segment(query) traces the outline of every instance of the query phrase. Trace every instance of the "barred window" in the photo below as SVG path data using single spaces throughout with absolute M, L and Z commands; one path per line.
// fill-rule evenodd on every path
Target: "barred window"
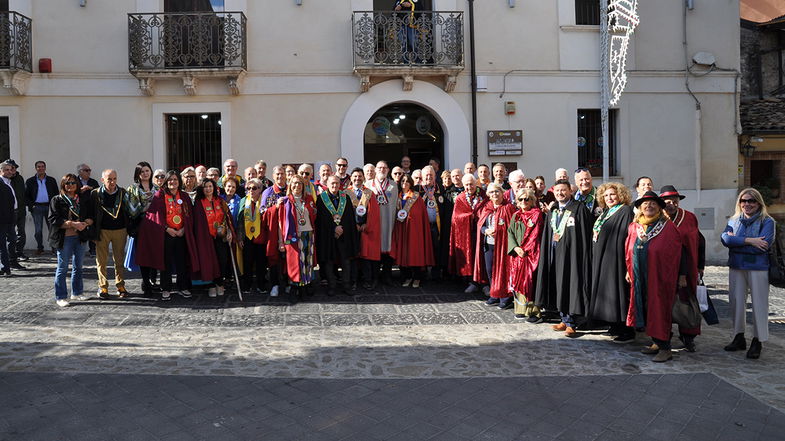
M 575 25 L 600 25 L 600 5 L 598 0 L 575 0 Z
M 578 109 L 577 113 L 578 119 L 578 132 L 577 136 L 578 162 L 579 167 L 583 167 L 588 168 L 593 176 L 602 176 L 603 172 L 602 133 L 601 111 L 598 109 Z M 609 135 L 610 139 L 609 148 L 609 162 L 610 168 L 609 175 L 613 176 L 617 175 L 616 147 L 616 130 L 617 110 L 611 109 L 609 113 Z
M 221 167 L 221 113 L 208 113 L 196 114 L 168 114 L 164 117 L 166 121 L 167 163 L 167 169 L 180 169 L 186 166 L 203 165 L 207 167 Z

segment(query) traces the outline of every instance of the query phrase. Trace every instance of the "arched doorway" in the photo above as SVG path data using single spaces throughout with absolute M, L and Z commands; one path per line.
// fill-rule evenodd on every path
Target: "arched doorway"
M 380 160 L 386 160 L 392 166 L 400 163 L 400 159 L 404 156 L 409 156 L 412 163 L 412 168 L 420 168 L 426 165 L 431 158 L 437 158 L 440 162 L 444 163 L 444 134 L 440 123 L 429 110 L 419 105 L 411 103 L 396 102 L 385 106 L 377 110 L 366 123 L 364 131 L 364 163 L 375 163 Z

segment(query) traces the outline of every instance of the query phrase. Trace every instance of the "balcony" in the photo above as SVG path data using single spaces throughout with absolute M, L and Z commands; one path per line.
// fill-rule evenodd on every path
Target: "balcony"
M 427 11 L 413 12 L 369 11 L 354 11 L 352 18 L 352 28 L 354 71 L 361 79 L 361 89 L 366 92 L 373 83 L 396 77 L 403 79 L 404 90 L 411 90 L 415 77 L 440 77 L 444 79 L 444 89 L 449 92 L 453 91 L 457 80 L 457 76 L 464 67 L 463 40 L 463 13 L 459 11 Z
M 146 96 L 154 95 L 155 80 L 172 79 L 181 79 L 186 95 L 195 95 L 199 80 L 220 79 L 225 81 L 230 92 L 234 95 L 241 93 L 239 83 L 247 70 L 246 16 L 241 12 L 190 12 L 186 13 L 128 13 L 129 70 L 139 81 L 140 89 Z
M 32 73 L 32 19 L 16 12 L 9 12 L 0 12 L 0 79 L 2 79 L 3 85 L 12 95 L 24 95 Z

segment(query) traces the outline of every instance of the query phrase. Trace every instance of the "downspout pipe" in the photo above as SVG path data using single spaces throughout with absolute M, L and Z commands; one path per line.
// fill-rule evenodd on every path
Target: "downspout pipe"
M 478 164 L 478 149 L 477 126 L 477 77 L 476 68 L 475 47 L 474 24 L 474 0 L 468 0 L 469 35 L 470 52 L 471 90 L 472 134 L 472 163 Z

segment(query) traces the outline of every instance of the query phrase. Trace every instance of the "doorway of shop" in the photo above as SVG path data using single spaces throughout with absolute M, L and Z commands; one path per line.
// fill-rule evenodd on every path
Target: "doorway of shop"
M 428 109 L 412 103 L 394 103 L 381 108 L 370 118 L 365 127 L 364 136 L 364 163 L 375 163 L 380 160 L 386 160 L 391 167 L 399 165 L 402 157 L 407 155 L 411 160 L 411 169 L 417 169 L 427 165 L 430 159 L 435 158 L 444 164 L 444 134 L 440 123 Z

